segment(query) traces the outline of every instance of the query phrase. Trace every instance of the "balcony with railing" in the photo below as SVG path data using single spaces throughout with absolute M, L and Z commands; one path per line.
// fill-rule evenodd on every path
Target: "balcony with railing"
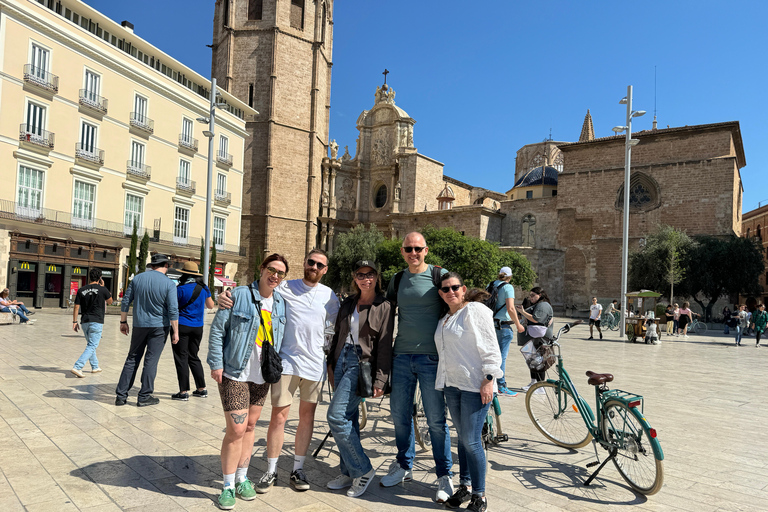
M 134 112 L 130 112 L 130 125 L 135 128 L 151 135 L 154 131 L 154 120 L 153 120 L 142 114 Z
M 177 177 L 176 184 L 176 188 L 177 192 L 178 192 L 190 195 L 194 194 L 196 191 L 196 182 L 182 177 Z
M 193 152 L 198 152 L 198 140 L 188 135 L 180 134 L 179 137 L 179 143 L 178 141 L 179 148 Z
M 132 177 L 141 180 L 145 182 L 151 178 L 151 166 L 147 165 L 142 162 L 136 162 L 128 159 L 127 164 L 127 175 L 130 179 Z
M 22 123 L 20 126 L 19 139 L 21 143 L 34 147 L 50 151 L 54 148 L 55 137 L 54 133 L 44 130 L 26 123 Z
M 75 155 L 76 159 L 82 162 L 98 166 L 102 166 L 104 163 L 104 157 L 105 151 L 88 144 L 76 143 Z
M 59 86 L 59 77 L 51 73 L 40 67 L 35 66 L 31 64 L 26 64 L 24 67 L 23 79 L 25 83 L 32 85 L 50 94 L 57 94 Z
M 107 113 L 108 107 L 108 100 L 86 89 L 79 89 L 79 104 L 83 107 L 103 115 Z
M 231 204 L 231 193 L 226 191 L 216 189 L 214 193 L 214 202 L 227 206 Z
M 226 166 L 232 166 L 233 164 L 233 156 L 230 154 L 223 152 L 218 151 L 216 154 L 216 158 L 217 162 Z

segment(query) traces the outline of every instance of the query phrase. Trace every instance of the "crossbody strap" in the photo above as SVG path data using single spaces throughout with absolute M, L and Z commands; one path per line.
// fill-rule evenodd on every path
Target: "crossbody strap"
M 201 284 L 196 284 L 195 288 L 191 297 L 187 302 L 185 305 L 180 308 L 179 309 L 180 312 L 185 310 L 193 303 L 194 303 L 199 296 L 203 288 Z

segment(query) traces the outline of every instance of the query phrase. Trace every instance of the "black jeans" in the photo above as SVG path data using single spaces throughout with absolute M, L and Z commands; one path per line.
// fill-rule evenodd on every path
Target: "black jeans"
M 191 370 L 197 389 L 202 389 L 206 387 L 204 376 L 203 366 L 198 356 L 198 353 L 203 334 L 203 327 L 192 327 L 179 325 L 179 339 L 178 343 L 172 345 L 174 359 L 180 391 L 190 391 L 189 371 Z
M 144 364 L 141 379 L 141 386 L 138 396 L 139 400 L 146 400 L 154 392 L 154 381 L 156 376 L 158 363 L 164 347 L 170 328 L 166 327 L 133 327 L 130 348 L 115 391 L 118 398 L 126 399 L 130 390 L 133 386 L 139 365 L 144 357 Z
M 760 341 L 762 333 L 759 330 L 755 329 L 756 343 L 758 346 L 760 343 Z

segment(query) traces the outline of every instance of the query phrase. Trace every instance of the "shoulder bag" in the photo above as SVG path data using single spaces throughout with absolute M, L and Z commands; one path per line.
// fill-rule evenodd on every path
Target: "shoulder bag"
M 266 340 L 266 327 L 263 321 L 263 317 L 261 313 L 260 303 L 256 300 L 250 285 L 248 288 L 259 319 L 259 326 L 265 330 L 265 338 L 261 348 L 261 366 L 262 376 L 267 384 L 272 384 L 276 383 L 281 379 L 283 368 L 281 358 L 271 343 Z
M 358 358 L 359 364 L 358 375 L 357 394 L 362 398 L 369 398 L 373 396 L 373 386 L 372 365 L 370 361 L 362 361 L 360 354 L 357 350 L 357 346 L 355 346 L 355 352 Z M 348 337 L 354 340 L 351 330 L 351 314 L 347 317 L 348 329 Z M 353 307 L 357 308 L 356 303 Z

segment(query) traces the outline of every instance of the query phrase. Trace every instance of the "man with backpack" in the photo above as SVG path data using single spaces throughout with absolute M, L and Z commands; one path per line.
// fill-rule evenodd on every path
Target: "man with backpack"
M 448 272 L 444 269 L 426 264 L 425 258 L 429 251 L 422 233 L 413 232 L 406 235 L 400 251 L 408 267 L 394 276 L 389 285 L 386 297 L 397 306 L 398 330 L 394 345 L 391 378 L 392 389 L 390 399 L 391 413 L 394 423 L 397 458 L 379 484 L 385 487 L 391 487 L 405 481 L 411 481 L 415 450 L 412 418 L 415 389 L 418 382 L 430 434 L 432 450 L 438 479 L 438 486 L 435 501 L 442 504 L 453 495 L 451 447 L 445 412 L 446 408 L 443 390 L 435 390 L 438 362 L 438 354 L 434 339 L 438 321 L 444 313 L 443 306 L 447 307 L 438 294 L 442 275 Z
M 502 357 L 501 370 L 505 372 L 505 364 L 511 342 L 514 336 L 512 329 L 513 324 L 516 332 L 521 333 L 525 330 L 518 317 L 515 307 L 514 287 L 510 282 L 512 275 L 511 267 L 505 266 L 500 269 L 497 280 L 490 283 L 486 289 L 490 296 L 485 302 L 486 306 L 493 310 L 496 335 Z M 497 380 L 499 395 L 513 397 L 518 394 L 508 388 L 504 376 Z

